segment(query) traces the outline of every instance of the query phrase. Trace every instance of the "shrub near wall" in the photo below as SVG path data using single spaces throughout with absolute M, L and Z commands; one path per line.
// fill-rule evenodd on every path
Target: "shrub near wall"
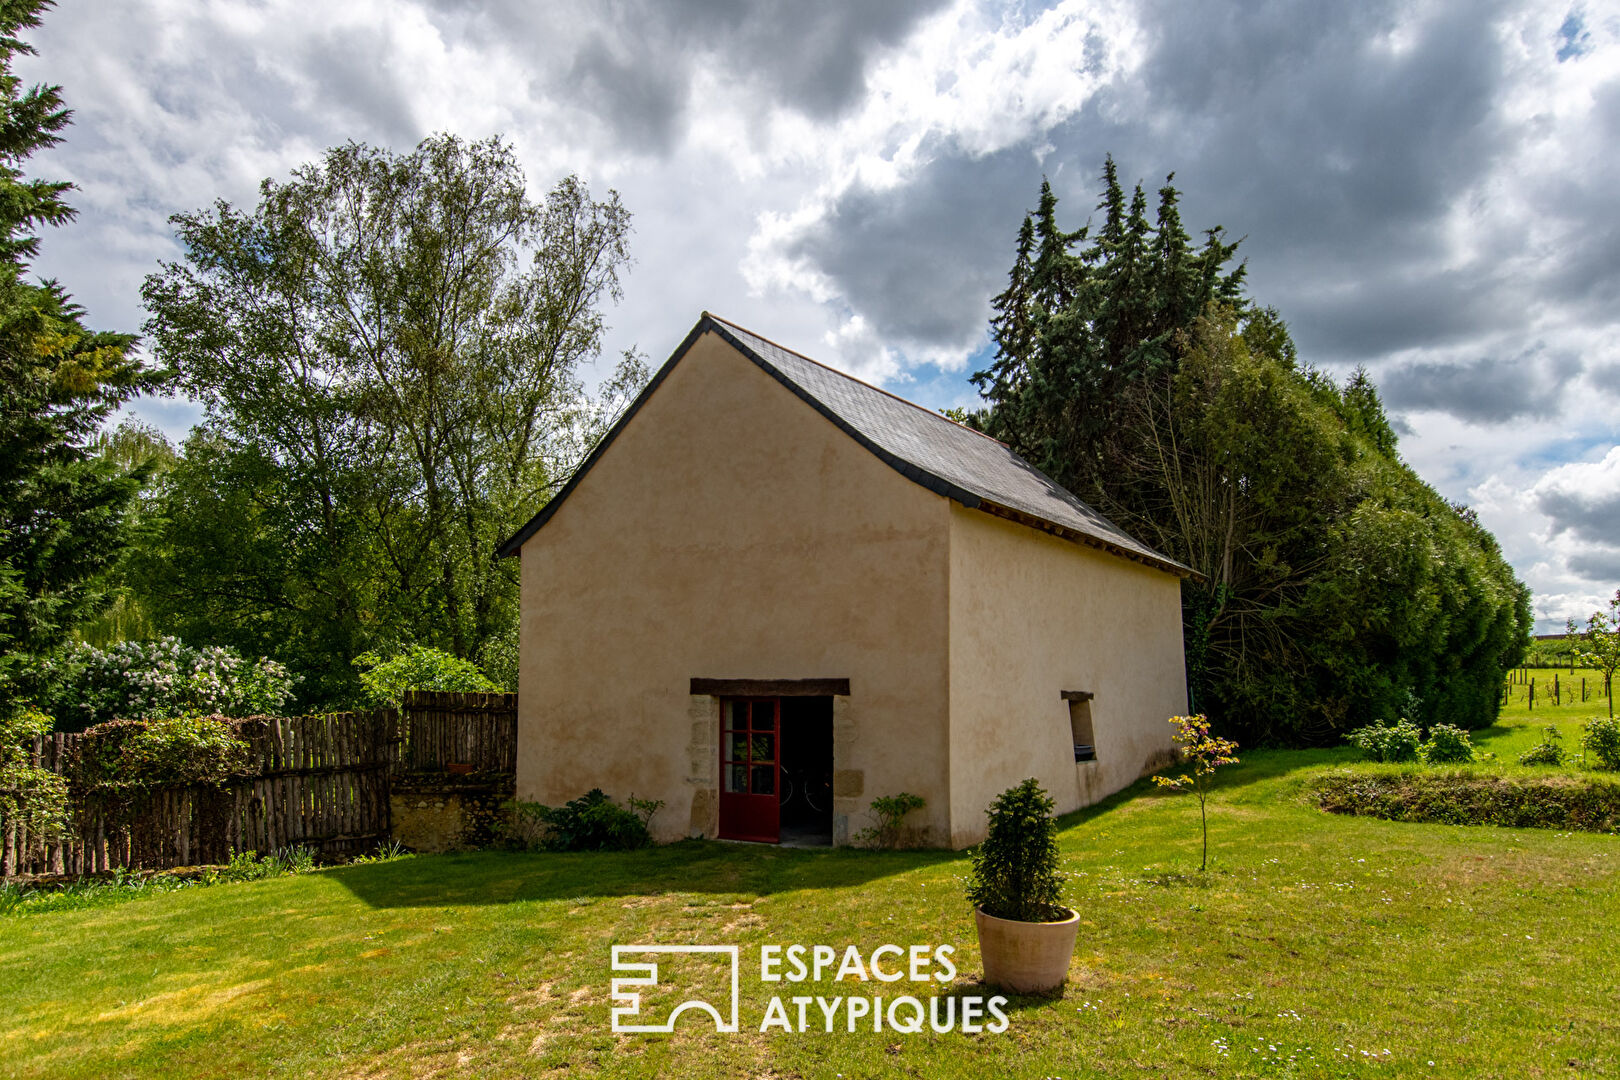
M 1458 771 L 1417 770 L 1394 772 L 1341 772 L 1324 775 L 1314 780 L 1314 795 L 1319 806 L 1328 812 L 1376 817 L 1396 821 L 1608 832 L 1620 831 L 1620 782 L 1597 778 L 1564 776 L 1505 778 Z
M 45 664 L 40 707 L 55 718 L 57 731 L 77 732 L 97 723 L 219 714 L 235 717 L 278 713 L 291 697 L 296 678 L 282 664 L 267 658 L 247 659 L 231 648 L 218 646 L 194 648 L 171 636 L 148 642 L 120 642 L 102 650 L 79 642 Z

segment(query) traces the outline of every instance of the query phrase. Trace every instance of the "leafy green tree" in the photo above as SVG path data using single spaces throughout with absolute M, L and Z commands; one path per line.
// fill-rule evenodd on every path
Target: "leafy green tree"
M 990 406 L 972 420 L 1009 443 L 1130 532 L 1198 572 L 1182 589 L 1187 672 L 1195 704 L 1223 730 L 1248 742 L 1330 743 L 1359 723 L 1396 715 L 1411 694 L 1422 700 L 1421 722 L 1480 726 L 1495 717 L 1501 673 L 1521 652 L 1530 621 L 1529 595 L 1471 512 L 1447 504 L 1398 459 L 1395 436 L 1371 380 L 1360 370 L 1343 385 L 1301 364 L 1282 317 L 1243 295 L 1243 266 L 1227 269 L 1236 249 L 1215 229 L 1195 248 L 1180 222 L 1177 191 L 1167 182 L 1151 223 L 1140 186 L 1127 198 L 1111 161 L 1105 166 L 1100 228 L 1069 233 L 1059 228 L 1049 185 L 1019 231 L 1008 289 L 994 301 L 995 361 L 975 378 Z
M 474 143 L 438 134 L 405 155 L 350 142 L 280 182 L 266 181 L 252 212 L 224 204 L 173 218 L 185 255 L 146 281 L 147 330 L 155 352 L 177 370 L 181 388 L 204 404 L 208 420 L 188 441 L 161 500 L 169 524 L 148 573 L 152 603 L 173 618 L 208 618 L 222 639 L 259 652 L 268 635 L 297 643 L 274 651 L 307 672 L 311 697 L 337 700 L 356 688 L 347 660 L 371 648 L 415 640 L 472 660 L 508 634 L 517 617 L 517 567 L 490 552 L 542 503 L 647 372 L 639 357 L 628 354 L 596 403 L 583 393 L 577 370 L 601 351 L 605 304 L 616 300 L 628 253 L 629 215 L 615 194 L 596 202 L 579 179 L 567 176 L 537 203 L 509 147 L 498 138 Z
M 374 706 L 400 706 L 407 691 L 478 692 L 493 692 L 501 689 L 473 663 L 435 649 L 419 645 L 412 645 L 386 658 L 373 651 L 354 659 L 355 666 L 361 670 L 360 679 L 368 703 Z
M 1609 603 L 1609 611 L 1594 611 L 1588 619 L 1584 630 L 1579 629 L 1573 618 L 1567 621 L 1567 637 L 1578 640 L 1575 652 L 1578 662 L 1596 669 L 1603 674 L 1610 718 L 1614 716 L 1612 685 L 1614 673 L 1620 666 L 1620 589 Z
M 1038 467 L 1086 499 L 1111 492 L 1128 449 L 1116 415 L 1121 402 L 1144 389 L 1153 376 L 1175 366 L 1175 340 L 1211 302 L 1237 303 L 1245 268 L 1223 271 L 1237 249 L 1218 228 L 1207 231 L 1203 245 L 1195 248 L 1179 220 L 1179 193 L 1168 180 L 1160 190 L 1154 225 L 1147 220 L 1147 196 L 1139 184 L 1127 200 L 1111 156 L 1104 164 L 1103 220 L 1095 238 L 1087 227 L 1068 233 L 1057 225 L 1057 197 L 1043 180 L 1037 210 L 1021 224 L 1008 288 L 993 301 L 992 333 L 997 349 L 992 365 L 972 378 L 993 408 L 981 418 L 989 432 L 1019 448 Z
M 347 703 L 360 689 L 350 658 L 387 641 L 401 628 L 439 611 L 425 578 L 410 561 L 393 562 L 364 515 L 369 506 L 361 468 L 338 466 L 323 477 L 294 459 L 279 459 L 261 443 L 236 439 L 207 423 L 191 432 L 173 469 L 155 478 L 151 517 L 143 517 L 139 543 L 125 566 L 124 580 L 154 624 L 186 641 L 214 641 L 249 655 L 274 655 L 298 674 L 301 707 Z
M 34 51 L 19 35 L 38 26 L 48 0 L 0 0 L 0 385 L 6 389 L 0 397 L 0 699 L 0 708 L 14 708 L 16 695 L 28 691 L 14 680 L 106 603 L 105 578 L 126 545 L 126 516 L 142 475 L 95 456 L 89 442 L 113 411 L 135 394 L 157 387 L 162 377 L 131 349 L 132 336 L 87 330 L 80 310 L 57 282 L 29 280 L 29 261 L 38 254 L 40 226 L 67 224 L 75 214 L 65 200 L 70 183 L 24 177 L 24 164 L 37 152 L 57 144 L 70 119 L 57 86 L 27 86 L 12 70 L 16 56 Z
M 155 482 L 172 470 L 179 458 L 176 449 L 158 429 L 136 419 L 125 419 L 112 429 L 105 429 L 91 440 L 89 446 L 97 458 L 131 474 L 145 477 L 145 483 L 126 514 L 125 533 L 128 539 L 128 555 L 108 576 L 108 604 L 92 619 L 77 626 L 73 636 L 79 641 L 100 647 L 126 641 L 152 641 L 164 635 L 139 590 L 130 584 L 130 555 L 142 551 L 154 541 L 157 496 L 162 484 Z

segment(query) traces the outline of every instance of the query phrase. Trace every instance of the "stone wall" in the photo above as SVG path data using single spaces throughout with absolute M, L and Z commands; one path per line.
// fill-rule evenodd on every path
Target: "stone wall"
M 514 788 L 512 775 L 431 773 L 405 773 L 394 779 L 390 796 L 392 839 L 417 852 L 430 853 L 475 849 L 498 842 L 511 815 L 504 805 L 513 797 Z

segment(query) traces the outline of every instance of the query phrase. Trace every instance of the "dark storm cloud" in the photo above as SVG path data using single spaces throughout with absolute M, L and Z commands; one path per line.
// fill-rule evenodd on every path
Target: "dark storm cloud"
M 1613 544 L 1620 539 L 1620 491 L 1594 492 L 1573 491 L 1566 487 L 1556 487 L 1536 492 L 1536 508 L 1553 520 L 1551 530 L 1554 535 L 1567 532 L 1580 540 L 1598 544 Z
M 767 101 L 824 121 L 835 117 L 862 98 L 867 67 L 877 50 L 900 43 L 921 18 L 944 7 L 946 0 L 903 0 L 875 3 L 865 0 L 821 0 L 815 3 L 751 3 L 744 0 L 625 0 L 609 5 L 510 5 L 486 13 L 471 26 L 509 48 L 543 50 L 572 27 L 595 26 L 562 80 L 535 79 L 538 90 L 565 98 L 609 124 L 629 149 L 665 153 L 674 145 L 686 120 L 687 87 L 700 72 L 711 71 L 756 87 Z M 598 33 L 612 38 L 612 49 L 607 48 Z M 463 10 L 462 3 L 440 5 Z
M 1314 359 L 1344 363 L 1372 360 L 1389 349 L 1463 340 L 1489 323 L 1494 267 L 1468 272 L 1439 268 L 1446 210 L 1513 145 L 1513 137 L 1494 116 L 1504 60 L 1490 5 L 1458 0 L 1449 9 L 1405 31 L 1410 37 L 1398 50 L 1382 42 L 1406 5 L 1232 4 L 1158 10 L 1162 38 L 1141 78 L 1151 91 L 1150 115 L 1170 113 L 1169 142 L 1141 148 L 1181 171 L 1187 183 L 1188 220 L 1221 222 L 1247 237 L 1254 293 L 1284 310 L 1302 346 Z
M 1386 405 L 1395 410 L 1439 410 L 1477 423 L 1498 423 L 1519 418 L 1556 416 L 1564 404 L 1563 389 L 1583 371 L 1580 359 L 1566 353 L 1549 356 L 1533 351 L 1506 360 L 1488 356 L 1472 363 L 1414 362 L 1387 369 L 1378 380 Z
M 1112 151 L 1126 180 L 1143 179 L 1150 193 L 1170 170 L 1184 194 L 1183 218 L 1192 231 L 1219 224 L 1243 237 L 1253 296 L 1282 310 L 1305 354 L 1318 363 L 1380 366 L 1389 353 L 1412 349 L 1464 350 L 1489 335 L 1523 325 L 1527 310 L 1542 303 L 1585 305 L 1594 321 L 1607 322 L 1620 298 L 1620 195 L 1608 179 L 1620 166 L 1620 138 L 1589 149 L 1604 168 L 1568 174 L 1539 197 L 1547 214 L 1585 223 L 1552 267 L 1519 277 L 1504 266 L 1546 240 L 1532 226 L 1493 224 L 1494 234 L 1475 238 L 1484 255 L 1459 265 L 1451 256 L 1448 214 L 1524 137 L 1499 108 L 1508 89 L 1502 37 L 1492 19 L 1508 5 L 1458 0 L 1389 39 L 1391 29 L 1410 14 L 1405 4 L 1325 5 L 1301 1 L 1263 4 L 1153 5 L 1145 15 L 1152 43 L 1142 70 L 1100 91 L 1081 112 L 1012 151 L 980 158 L 942 142 L 911 183 L 879 192 L 848 190 L 797 247 L 833 278 L 878 333 L 955 343 L 981 326 L 1013 252 L 1008 218 L 1033 203 L 1043 171 L 1053 178 L 1068 225 L 1082 223 L 1095 205 L 1100 159 Z M 1480 366 L 1420 365 L 1390 373 L 1393 405 L 1440 408 L 1480 421 L 1551 413 L 1561 386 L 1581 372 L 1567 358 L 1544 366 L 1553 384 L 1516 385 L 1518 361 L 1481 352 Z M 1620 123 L 1620 85 L 1610 85 L 1593 106 Z M 944 279 L 934 291 L 915 280 L 915 269 L 930 264 Z M 1043 141 L 1055 147 L 1039 164 L 1030 150 Z M 962 227 L 930 233 L 933 223 L 955 220 Z
M 589 102 L 602 115 L 611 117 L 620 137 L 640 150 L 667 153 L 674 143 L 679 119 L 685 111 L 688 83 L 666 65 L 646 65 L 644 57 L 616 56 L 601 36 L 594 36 L 575 58 L 570 80 L 579 92 L 579 100 Z
M 671 4 L 653 1 L 652 8 L 665 16 L 671 29 L 689 25 L 714 44 L 716 60 L 745 72 L 774 90 L 778 100 L 817 118 L 831 119 L 856 102 L 864 92 L 865 67 L 876 50 L 900 43 L 920 18 L 944 7 L 944 0 L 902 0 L 892 3 L 873 3 L 867 0 L 753 5 L 730 0 L 694 0 Z
M 837 281 L 863 314 L 876 319 L 883 335 L 937 346 L 959 344 L 980 325 L 987 297 L 999 290 L 1003 273 L 992 254 L 1012 246 L 1024 204 L 1005 195 L 1025 184 L 1035 163 L 1028 148 L 1020 147 L 979 158 L 968 167 L 926 170 L 898 196 L 851 187 L 832 205 L 820 228 L 802 237 L 788 254 L 807 257 Z
M 1600 548 L 1568 556 L 1567 563 L 1569 569 L 1578 576 L 1608 586 L 1620 580 L 1620 549 L 1610 548 Z
M 391 61 L 385 35 L 377 30 L 354 30 L 310 43 L 300 57 L 302 74 L 310 83 L 309 99 L 323 103 L 323 109 L 335 122 L 334 127 L 351 127 L 355 121 L 390 142 L 410 145 L 424 136 L 412 112 L 398 66 Z
M 1264 299 L 1281 304 L 1300 334 L 1358 357 L 1416 335 L 1443 340 L 1468 324 L 1467 310 L 1480 302 L 1454 303 L 1473 283 L 1442 277 L 1418 283 L 1368 281 L 1364 269 L 1422 256 L 1432 247 L 1436 218 L 1467 175 L 1489 163 L 1495 146 L 1486 128 L 1501 47 L 1472 4 L 1430 24 L 1398 55 L 1365 47 L 1392 19 L 1376 6 L 1303 3 L 1287 6 L 1203 5 L 1151 11 L 1146 20 L 1155 30 L 1151 58 L 1131 83 L 1107 88 L 1078 115 L 1040 137 L 1056 148 L 1043 164 L 1027 152 L 973 158 L 943 145 L 913 184 L 874 195 L 850 194 L 845 201 L 894 203 L 885 213 L 869 206 L 860 221 L 921 215 L 966 221 L 983 207 L 1019 209 L 1031 204 L 1043 170 L 1054 174 L 1070 222 L 1084 220 L 1095 203 L 1096 177 L 1104 153 L 1113 152 L 1127 180 L 1142 176 L 1151 190 L 1169 171 L 1177 171 L 1190 228 L 1223 225 L 1250 237 L 1244 249 L 1258 280 L 1272 285 Z M 911 257 L 906 248 L 879 243 L 847 215 L 834 214 L 804 247 L 825 253 L 828 268 L 857 267 L 868 278 L 883 276 L 871 263 Z M 1001 230 L 987 248 L 983 228 L 959 232 L 952 262 L 992 267 L 997 277 L 1010 257 L 1011 231 Z M 963 312 L 957 291 L 946 288 L 935 305 L 942 334 L 958 339 Z M 882 305 L 880 326 L 922 318 L 909 301 L 902 309 L 866 291 L 850 290 L 863 306 Z M 1382 299 L 1400 307 L 1378 322 L 1366 318 L 1367 304 Z M 956 199 L 954 206 L 921 207 L 919 192 Z

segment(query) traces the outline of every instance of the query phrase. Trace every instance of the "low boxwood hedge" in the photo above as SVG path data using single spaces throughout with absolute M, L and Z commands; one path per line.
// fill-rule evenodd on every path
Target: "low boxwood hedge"
M 1571 830 L 1609 833 L 1620 829 L 1620 782 L 1590 776 L 1501 777 L 1463 771 L 1406 770 L 1383 772 L 1335 772 L 1318 776 L 1313 783 L 1316 802 L 1324 810 L 1342 814 L 1372 816 L 1396 821 Z

